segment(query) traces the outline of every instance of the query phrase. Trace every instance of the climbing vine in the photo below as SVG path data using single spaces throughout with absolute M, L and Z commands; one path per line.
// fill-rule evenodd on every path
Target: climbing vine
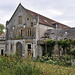
M 50 39 L 48 39 L 44 40 L 44 51 L 45 49 L 44 53 L 47 54 L 49 54 L 51 57 L 51 55 L 53 52 L 55 44 L 57 42 L 59 49 L 61 47 L 63 50 L 63 54 L 67 54 L 65 53 L 70 54 L 71 48 L 71 46 L 75 46 L 75 40 L 71 40 L 70 38 L 68 39 L 64 39 L 56 41 Z
M 70 52 L 70 49 L 71 45 L 75 45 L 75 40 L 67 39 L 62 39 L 64 40 L 59 40 L 58 42 L 58 46 L 61 46 L 63 49 L 65 55 L 66 51 Z
M 44 39 L 45 49 L 47 55 L 48 53 L 50 57 L 53 52 L 54 47 L 55 43 L 56 42 L 50 39 L 46 39 L 45 41 Z

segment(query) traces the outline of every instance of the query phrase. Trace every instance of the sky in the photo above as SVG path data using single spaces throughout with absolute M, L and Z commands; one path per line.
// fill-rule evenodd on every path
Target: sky
M 10 20 L 11 17 L 19 4 L 20 3 L 26 8 L 33 11 L 43 15 L 49 18 L 59 22 L 63 24 L 67 25 L 71 27 L 75 27 L 75 0 L 0 0 L 0 23 L 4 24 L 5 25 L 7 20 Z

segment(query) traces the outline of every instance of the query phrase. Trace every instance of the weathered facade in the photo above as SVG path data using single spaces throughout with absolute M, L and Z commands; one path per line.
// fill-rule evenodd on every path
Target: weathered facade
M 31 11 L 25 8 L 20 4 L 19 5 L 9 21 L 6 22 L 6 47 L 5 45 L 6 49 L 6 54 L 16 54 L 14 53 L 18 54 L 18 52 L 21 56 L 25 57 L 29 57 L 30 56 L 34 58 L 37 58 L 37 56 L 42 56 L 42 49 L 40 45 L 37 45 L 37 41 L 42 39 L 44 36 L 45 32 L 49 29 L 56 29 L 63 28 L 61 29 L 66 28 L 71 28 L 63 24 L 57 22 L 41 15 Z

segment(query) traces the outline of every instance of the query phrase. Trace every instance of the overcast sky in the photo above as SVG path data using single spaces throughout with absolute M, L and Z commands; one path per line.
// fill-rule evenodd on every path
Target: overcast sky
M 0 23 L 1 23 L 5 25 L 6 21 L 9 20 L 17 7 L 20 2 L 25 8 L 26 8 L 36 12 L 45 16 L 49 17 L 51 19 L 55 20 L 59 22 L 67 25 L 71 27 L 75 27 L 75 0 L 0 0 Z

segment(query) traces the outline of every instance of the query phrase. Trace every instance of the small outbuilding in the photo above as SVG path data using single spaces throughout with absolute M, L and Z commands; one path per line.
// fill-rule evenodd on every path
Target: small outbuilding
M 0 35 L 0 55 L 4 55 L 5 53 L 5 33 L 4 33 Z

